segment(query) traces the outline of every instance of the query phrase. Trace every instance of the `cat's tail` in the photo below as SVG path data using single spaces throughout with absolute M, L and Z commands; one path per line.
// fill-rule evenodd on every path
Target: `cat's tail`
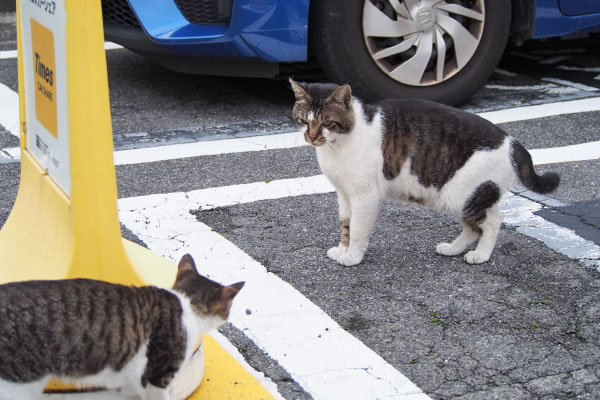
M 513 139 L 512 146 L 511 156 L 514 169 L 519 179 L 524 186 L 533 191 L 542 194 L 548 193 L 554 191 L 560 183 L 560 176 L 554 172 L 547 172 L 541 175 L 537 174 L 534 169 L 530 153 L 517 141 Z

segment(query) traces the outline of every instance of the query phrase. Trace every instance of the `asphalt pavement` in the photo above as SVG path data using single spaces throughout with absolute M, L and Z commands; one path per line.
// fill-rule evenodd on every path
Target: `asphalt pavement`
M 250 268 L 239 254 L 246 254 L 270 276 L 287 284 L 332 319 L 327 327 L 359 341 L 348 347 L 346 358 L 368 349 L 434 399 L 600 399 L 600 209 L 600 159 L 572 159 L 536 167 L 539 172 L 557 171 L 563 179 L 557 191 L 544 198 L 516 189 L 502 203 L 505 222 L 490 262 L 480 265 L 467 265 L 461 258 L 436 255 L 435 244 L 456 237 L 461 227 L 455 219 L 409 204 L 385 201 L 363 263 L 345 268 L 328 259 L 325 252 L 338 241 L 337 204 L 334 193 L 327 189 L 309 190 L 313 177 L 320 175 L 314 150 L 306 145 L 211 154 L 115 166 L 124 236 L 173 259 L 190 247 L 209 260 L 227 260 L 241 267 L 230 271 L 232 276 L 244 276 Z M 295 130 L 290 117 L 293 97 L 285 76 L 273 80 L 200 77 L 168 72 L 123 49 L 106 51 L 115 149 L 123 151 L 155 147 L 169 153 L 171 145 L 229 143 L 233 146 L 256 137 L 274 137 Z M 529 149 L 547 149 L 600 141 L 600 47 L 597 39 L 562 42 L 535 43 L 509 50 L 489 83 L 461 108 L 477 113 L 585 99 L 599 102 L 596 110 L 498 123 Z M 353 376 L 350 371 L 338 371 L 316 358 L 301 367 L 289 361 L 302 349 L 293 329 L 288 332 L 291 341 L 286 351 L 270 339 L 279 326 L 301 320 L 302 312 L 273 316 L 259 300 L 269 292 L 251 292 L 255 298 L 244 297 L 239 312 L 222 331 L 253 368 L 273 379 L 283 399 L 331 399 L 343 398 L 325 394 L 329 385 L 335 391 L 350 383 L 342 377 Z M 19 163 L 6 157 L 0 165 L 0 228 L 8 217 L 18 189 Z M 16 58 L 0 58 L 0 84 L 13 91 L 17 90 Z M 167 212 L 147 212 L 146 204 L 167 204 L 172 201 L 174 213 L 193 229 L 161 223 Z M 0 110 L 0 149 L 19 147 L 18 139 L 3 124 Z M 389 384 L 388 398 L 410 398 L 393 391 L 395 383 L 375 375 L 363 378 L 366 385 Z M 5 18 L 2 27 L 0 51 L 11 50 L 11 18 Z M 233 245 L 233 250 L 222 250 L 217 246 L 201 247 L 210 233 Z M 213 200 L 211 192 L 237 193 L 242 193 L 232 201 Z M 312 349 L 328 354 L 318 341 L 327 337 L 325 330 L 311 340 Z M 283 193 L 252 197 L 255 191 L 283 186 Z M 286 187 L 290 181 L 304 188 L 296 192 Z M 218 277 L 220 264 L 205 268 Z M 572 249 L 584 247 L 586 259 Z M 311 378 L 321 376 L 321 387 Z M 259 330 L 260 322 L 272 330 Z M 385 397 L 374 394 L 366 400 Z

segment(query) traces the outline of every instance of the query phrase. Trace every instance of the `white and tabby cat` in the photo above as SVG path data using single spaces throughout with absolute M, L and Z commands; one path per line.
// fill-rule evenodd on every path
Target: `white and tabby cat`
M 168 386 L 181 366 L 190 359 L 201 334 L 219 326 L 226 321 L 233 299 L 245 283 L 240 282 L 230 286 L 223 286 L 198 274 L 192 257 L 186 254 L 179 263 L 176 280 L 172 290 L 150 286 L 142 287 L 124 286 L 95 280 L 79 279 L 16 282 L 0 285 L 0 400 L 24 400 L 41 398 L 44 387 L 52 376 L 82 384 L 122 390 L 126 393 L 145 399 L 175 399 Z
M 484 263 L 490 259 L 501 225 L 502 218 L 497 206 L 499 200 L 518 178 L 527 188 L 539 193 L 549 193 L 559 185 L 559 176 L 553 172 L 539 176 L 534 171 L 530 155 L 523 146 L 492 123 L 476 115 L 425 100 L 410 99 L 386 100 L 376 104 L 365 104 L 351 94 L 349 85 L 315 84 L 299 83 L 289 79 L 297 100 L 293 110 L 294 120 L 303 130 L 305 140 L 316 147 L 317 159 L 324 174 L 337 189 L 341 232 L 341 243 L 327 252 L 328 256 L 342 265 L 356 265 L 362 261 L 383 198 L 410 201 L 459 217 L 463 227 L 462 233 L 451 243 L 439 243 L 436 248 L 437 253 L 448 256 L 459 255 L 479 239 L 476 249 L 468 252 L 463 258 L 470 264 Z

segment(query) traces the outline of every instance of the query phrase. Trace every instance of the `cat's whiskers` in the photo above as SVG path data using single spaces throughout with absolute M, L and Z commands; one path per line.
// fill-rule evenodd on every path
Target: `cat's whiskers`
M 325 143 L 324 147 L 326 148 L 329 155 L 330 156 L 334 156 L 335 154 L 335 152 L 339 151 L 339 145 L 334 138 L 330 142 L 328 139 Z

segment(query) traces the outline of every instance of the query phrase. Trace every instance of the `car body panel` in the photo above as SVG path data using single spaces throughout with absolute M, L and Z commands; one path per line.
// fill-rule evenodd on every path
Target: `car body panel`
M 600 13 L 600 1 L 596 0 L 580 0 L 576 1 L 570 0 L 560 0 L 560 8 L 563 13 L 571 16 L 576 15 L 580 15 L 596 13 Z
M 192 56 L 239 57 L 261 58 L 266 61 L 277 62 L 303 61 L 307 59 L 308 36 L 308 16 L 309 0 L 234 0 L 230 25 L 199 25 L 188 22 L 174 2 L 161 0 L 128 0 L 139 21 L 151 41 L 163 46 L 167 50 L 177 54 L 187 54 Z
M 243 0 L 234 2 L 234 9 L 239 3 L 240 15 L 240 35 L 259 56 L 267 61 L 303 61 L 307 60 L 308 36 L 309 0 Z
M 588 13 L 584 15 L 567 15 L 562 11 L 561 6 L 565 8 L 565 4 L 569 4 L 568 8 L 572 11 L 579 10 L 579 12 L 592 11 L 598 8 L 598 1 L 582 0 L 577 1 L 571 0 L 536 0 L 536 13 L 534 29 L 532 38 L 545 38 L 550 37 L 565 36 L 580 32 L 591 32 L 600 31 L 600 13 Z

